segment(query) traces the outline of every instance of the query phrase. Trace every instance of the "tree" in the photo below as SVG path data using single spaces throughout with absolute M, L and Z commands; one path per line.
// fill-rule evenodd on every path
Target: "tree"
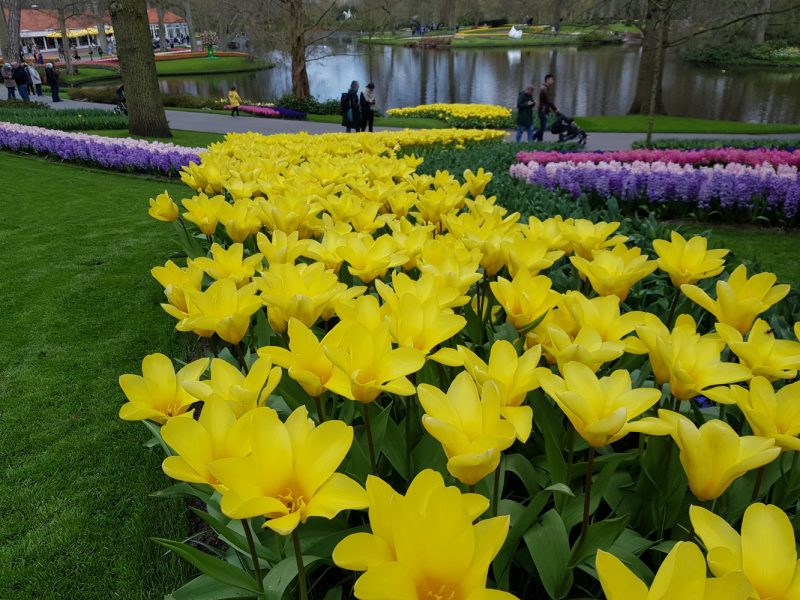
M 100 47 L 106 55 L 108 53 L 108 40 L 105 31 L 105 24 L 103 20 L 100 4 L 98 0 L 93 0 L 92 4 L 93 12 L 95 17 L 96 27 L 98 31 L 97 39 Z
M 6 27 L 6 41 L 7 47 L 3 45 L 3 55 L 5 62 L 21 61 L 20 48 L 21 39 L 20 36 L 20 23 L 21 7 L 20 0 L 4 0 L 0 5 L 0 11 L 3 7 L 8 10 L 8 15 L 3 14 Z
M 9 60 L 10 56 L 10 47 L 8 33 L 8 26 L 5 11 L 5 3 L 1 0 L 0 1 L 0 52 L 2 52 L 4 60 Z
M 637 79 L 636 93 L 628 114 L 633 115 L 650 115 L 652 90 L 655 82 L 655 114 L 666 114 L 663 102 L 662 74 L 669 33 L 669 17 L 674 6 L 676 0 L 668 0 L 663 4 L 653 0 L 648 0 L 644 25 L 642 29 L 643 36 L 641 57 Z
M 197 52 L 198 50 L 197 40 L 195 36 L 195 31 L 192 11 L 191 2 L 190 0 L 184 0 L 183 2 L 184 16 L 187 26 L 191 50 L 193 52 Z
M 112 23 L 117 41 L 120 69 L 128 101 L 129 131 L 131 135 L 166 138 L 172 137 L 166 117 L 159 87 L 145 0 L 112 0 L 109 7 Z

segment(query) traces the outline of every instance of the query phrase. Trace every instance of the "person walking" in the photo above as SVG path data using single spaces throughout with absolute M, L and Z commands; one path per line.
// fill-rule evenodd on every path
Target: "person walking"
M 62 101 L 59 96 L 59 71 L 55 69 L 53 63 L 47 63 L 45 74 L 47 82 L 51 89 L 52 99 L 53 102 L 60 102 Z
M 375 108 L 376 102 L 374 92 L 375 84 L 370 82 L 361 94 L 360 99 L 360 109 L 362 117 L 362 126 L 361 131 L 364 133 L 369 126 L 369 132 L 373 132 L 373 127 L 375 115 Z
M 239 116 L 239 108 L 238 108 L 241 103 L 241 99 L 236 90 L 236 86 L 232 86 L 229 92 L 228 96 L 229 104 L 231 108 L 231 117 Z
M 23 101 L 29 101 L 28 84 L 32 81 L 24 64 L 24 61 L 22 65 L 16 62 L 12 62 L 13 72 L 13 77 L 16 83 L 20 96 Z
M 342 124 L 346 129 L 346 133 L 350 133 L 353 129 L 357 134 L 360 130 L 361 125 L 360 104 L 358 92 L 360 85 L 358 81 L 354 80 L 351 84 L 349 90 L 342 94 L 341 100 L 342 118 Z
M 17 85 L 13 77 L 13 68 L 10 63 L 6 63 L 0 70 L 5 86 L 7 90 L 7 99 L 16 99 L 16 89 Z
M 516 141 L 520 142 L 524 131 L 527 131 L 527 141 L 532 143 L 534 134 L 533 129 L 533 109 L 536 103 L 533 98 L 534 89 L 534 85 L 528 85 L 523 91 L 519 92 L 517 100 L 517 126 Z
M 27 64 L 28 71 L 32 84 L 35 88 L 36 93 L 37 97 L 43 97 L 42 90 L 42 81 L 40 76 L 37 70 L 34 65 Z M 34 91 L 31 89 L 31 93 Z
M 551 74 L 547 74 L 543 84 L 539 91 L 539 103 L 538 108 L 539 126 L 534 137 L 534 141 L 543 142 L 544 133 L 547 128 L 548 116 L 550 112 L 559 112 L 552 100 L 551 88 L 554 82 L 554 78 Z
M 97 49 L 99 58 L 100 61 L 104 60 L 103 59 L 103 51 L 102 46 L 98 45 Z
M 88 48 L 89 58 L 90 56 L 90 61 L 93 61 L 94 49 L 94 47 L 92 43 L 90 43 Z

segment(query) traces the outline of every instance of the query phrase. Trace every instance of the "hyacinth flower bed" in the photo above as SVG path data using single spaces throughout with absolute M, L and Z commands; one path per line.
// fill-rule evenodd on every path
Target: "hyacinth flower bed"
M 292 119 L 306 119 L 307 113 L 279 107 L 271 106 L 269 107 L 265 106 L 245 105 L 243 104 L 238 106 L 240 111 L 249 113 L 260 117 Z M 225 105 L 225 110 L 231 110 L 233 107 L 229 105 Z
M 592 161 L 575 162 L 570 158 L 587 154 L 544 153 L 551 162 L 523 162 L 510 166 L 510 175 L 549 189 L 569 191 L 576 199 L 585 197 L 590 203 L 600 205 L 612 198 L 620 199 L 623 210 L 655 212 L 660 218 L 696 218 L 702 220 L 748 221 L 756 223 L 778 224 L 796 227 L 800 208 L 800 184 L 797 165 L 762 162 L 754 166 L 737 162 L 718 163 L 711 167 L 658 160 L 650 163 L 641 161 L 623 162 L 614 159 L 615 153 L 591 154 Z M 793 160 L 794 152 L 764 152 L 774 157 L 781 153 L 787 161 Z M 757 163 L 758 152 L 752 151 Z M 562 160 L 554 163 L 556 155 Z
M 55 158 L 88 166 L 112 169 L 128 172 L 166 176 L 178 174 L 181 168 L 199 160 L 198 156 L 206 148 L 190 148 L 174 145 L 170 143 L 150 142 L 128 138 L 124 139 L 59 131 L 37 127 L 5 123 L 0 123 L 0 149 L 23 154 L 31 154 L 51 158 Z

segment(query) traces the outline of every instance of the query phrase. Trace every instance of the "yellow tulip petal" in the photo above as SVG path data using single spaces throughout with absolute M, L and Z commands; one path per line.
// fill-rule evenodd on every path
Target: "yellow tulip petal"
M 732 572 L 720 577 L 707 579 L 703 600 L 749 600 L 752 596 L 754 592 L 753 587 L 743 572 Z
M 439 472 L 432 469 L 425 469 L 418 474 L 411 482 L 405 495 L 406 501 L 421 515 L 425 515 L 430 496 L 434 490 L 444 486 L 444 480 L 442 476 Z
M 394 554 L 385 542 L 375 535 L 362 532 L 350 535 L 343 540 L 335 547 L 332 557 L 336 565 L 344 569 L 356 571 L 365 571 L 378 565 L 394 561 Z
M 792 579 L 797 559 L 794 531 L 787 515 L 777 506 L 759 504 L 752 504 L 745 512 L 742 528 L 742 557 L 743 571 L 761 598 L 782 598 Z
M 278 518 L 268 520 L 264 523 L 263 527 L 272 529 L 281 535 L 290 535 L 298 525 L 300 521 L 301 516 L 300 512 L 294 512 Z
M 319 488 L 335 471 L 340 465 L 350 448 L 353 440 L 353 429 L 340 421 L 326 421 L 309 433 L 307 438 L 300 452 L 295 461 L 294 471 L 295 477 L 302 491 L 302 495 L 308 499 L 312 498 Z
M 519 406 L 517 407 L 507 406 L 501 408 L 501 413 L 504 418 L 512 423 L 515 430 L 517 439 L 524 444 L 529 438 L 532 428 L 533 409 L 529 406 Z
M 742 550 L 741 537 L 725 520 L 706 509 L 693 505 L 690 509 L 690 519 L 695 531 L 709 552 L 721 547 L 729 550 L 736 562 L 729 565 L 732 570 L 741 570 Z M 725 573 L 718 573 L 714 571 L 715 576 L 720 576 Z M 711 563 L 711 555 L 709 554 L 709 563 Z
M 223 495 L 221 506 L 223 513 L 230 518 L 235 519 L 241 519 L 270 514 L 281 513 L 286 513 L 288 509 L 278 499 L 262 496 L 253 498 L 246 500 L 240 498 L 236 492 L 232 490 Z
M 596 565 L 599 579 L 607 600 L 645 600 L 648 594 L 648 587 L 617 558 L 610 553 L 598 551 L 596 559 Z
M 304 514 L 304 518 L 319 516 L 331 519 L 343 510 L 363 509 L 368 507 L 368 499 L 366 491 L 355 481 L 341 473 L 335 473 L 318 488 L 308 503 Z
M 475 485 L 490 473 L 496 469 L 502 453 L 492 448 L 480 454 L 461 454 L 450 459 L 447 464 L 448 472 L 464 484 L 471 485 Z
M 354 595 L 360 600 L 419 600 L 416 587 L 414 573 L 409 566 L 401 562 L 389 562 L 370 569 L 357 580 L 354 589 Z
M 171 456 L 164 459 L 162 465 L 162 469 L 166 475 L 176 480 L 194 483 L 203 483 L 205 484 L 212 483 L 213 478 L 210 473 L 204 478 L 182 458 L 177 456 Z

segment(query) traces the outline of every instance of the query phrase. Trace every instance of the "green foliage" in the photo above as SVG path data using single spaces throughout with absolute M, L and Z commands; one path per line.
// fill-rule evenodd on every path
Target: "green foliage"
M 732 121 L 723 121 L 665 116 L 657 116 L 654 121 L 654 133 L 732 134 L 756 134 L 760 135 L 794 133 L 800 133 L 800 126 L 796 124 L 789 124 L 751 123 Z M 576 120 L 579 126 L 589 132 L 603 132 L 646 133 L 648 128 L 649 117 L 645 115 L 627 115 L 621 116 L 579 117 Z
M 800 139 L 758 139 L 754 140 L 746 139 L 654 139 L 651 146 L 654 149 L 677 149 L 681 150 L 692 149 L 722 148 L 726 147 L 737 148 L 772 148 L 782 150 L 792 149 L 800 147 Z M 645 141 L 637 141 L 632 144 L 632 149 L 641 149 L 646 147 Z
M 14 99 L 9 100 L 0 100 L 0 111 L 11 109 L 28 109 L 45 110 L 50 109 L 50 105 L 44 102 L 32 101 L 26 101 Z
M 313 96 L 309 96 L 305 98 L 299 98 L 290 93 L 288 93 L 275 100 L 274 105 L 278 107 L 284 108 L 316 115 L 334 115 L 341 116 L 341 106 L 339 100 L 335 99 L 331 99 L 321 102 Z
M 788 47 L 787 41 L 781 39 L 769 40 L 761 44 L 755 44 L 751 39 L 740 37 L 734 37 L 727 39 L 709 41 L 685 53 L 684 57 L 693 62 L 726 65 L 763 65 L 800 64 L 800 54 L 785 51 Z
M 70 109 L 46 111 L 38 109 L 6 109 L 0 108 L 0 121 L 29 126 L 34 126 L 67 131 L 92 129 L 96 130 L 113 129 L 128 129 L 128 117 L 101 109 Z
M 168 93 L 162 92 L 162 101 L 164 106 L 168 108 L 193 108 L 198 109 L 207 108 L 221 110 L 225 105 L 226 101 L 205 98 L 195 94 L 183 93 Z M 70 90 L 69 95 L 71 100 L 81 100 L 95 103 L 116 104 L 119 100 L 116 91 L 116 86 L 108 86 L 106 87 L 81 87 Z

